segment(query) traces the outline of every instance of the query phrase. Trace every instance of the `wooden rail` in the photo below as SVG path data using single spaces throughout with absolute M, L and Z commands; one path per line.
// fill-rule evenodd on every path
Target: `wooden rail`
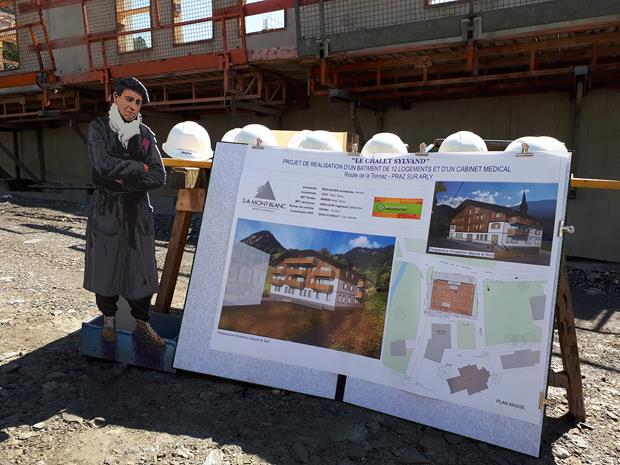
M 575 188 L 601 189 L 608 190 L 616 190 L 620 189 L 620 181 L 616 180 L 591 179 L 587 178 L 576 178 L 572 177 L 570 183 L 570 187 Z

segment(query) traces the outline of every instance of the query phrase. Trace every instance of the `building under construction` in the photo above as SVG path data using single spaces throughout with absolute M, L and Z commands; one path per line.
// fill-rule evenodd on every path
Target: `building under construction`
M 107 111 L 113 80 L 126 75 L 136 76 L 148 87 L 152 102 L 143 108 L 144 120 L 162 140 L 176 122 L 192 119 L 203 125 L 215 141 L 231 128 L 256 121 L 273 129 L 322 129 L 357 133 L 362 143 L 377 132 L 394 132 L 413 147 L 460 130 L 470 130 L 488 139 L 512 139 L 527 135 L 550 135 L 563 141 L 574 152 L 573 171 L 576 177 L 620 179 L 620 159 L 615 155 L 620 125 L 620 1 L 616 0 L 70 0 L 0 0 L 0 177 L 5 188 L 88 193 L 91 185 L 85 134 L 89 121 Z M 620 253 L 610 229 L 618 229 L 618 220 L 609 216 L 617 204 L 617 192 L 580 190 L 570 197 L 567 222 L 576 226 L 578 234 L 567 239 L 568 255 L 620 261 Z

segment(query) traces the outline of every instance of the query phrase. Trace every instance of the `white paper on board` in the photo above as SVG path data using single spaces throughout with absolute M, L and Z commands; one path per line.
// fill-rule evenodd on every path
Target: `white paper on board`
M 566 154 L 536 153 L 531 158 L 502 154 L 449 154 L 371 159 L 319 152 L 231 146 L 227 160 L 234 160 L 236 172 L 215 166 L 204 218 L 225 212 L 226 219 L 219 227 L 210 226 L 209 237 L 218 237 L 218 245 L 209 249 L 210 261 L 200 259 L 209 247 L 202 244 L 205 222 L 197 252 L 175 366 L 270 385 L 278 377 L 260 371 L 270 366 L 311 379 L 327 375 L 320 395 L 328 396 L 339 373 L 376 386 L 399 390 L 414 399 L 433 398 L 434 405 L 453 406 L 455 412 L 478 412 L 485 417 L 527 426 L 527 446 L 514 448 L 532 454 L 532 430 L 540 432 L 542 421 L 541 399 L 545 394 L 561 242 L 556 231 L 564 214 L 570 161 Z M 253 373 L 250 380 L 237 367 L 212 369 L 208 364 L 191 362 L 192 358 L 204 359 L 234 357 Z M 511 447 L 505 432 L 478 432 L 465 424 L 455 432 Z M 345 388 L 345 400 L 373 409 L 362 388 L 348 396 Z M 204 276 L 209 276 L 208 291 L 209 312 L 197 298 Z M 205 322 L 200 333 L 187 329 L 188 319 Z M 211 196 L 218 196 L 218 181 L 228 201 L 216 205 Z M 403 417 L 428 423 L 429 416 L 413 413 Z M 377 399 L 377 410 L 393 413 L 384 401 Z M 208 270 L 217 262 L 216 273 Z

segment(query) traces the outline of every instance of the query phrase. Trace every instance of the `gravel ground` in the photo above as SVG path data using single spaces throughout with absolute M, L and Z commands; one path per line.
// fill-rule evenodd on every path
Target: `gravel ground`
M 588 420 L 578 424 L 565 415 L 567 406 L 563 390 L 550 388 L 540 460 L 497 447 L 349 405 L 292 393 L 189 373 L 165 374 L 84 357 L 79 354 L 80 323 L 97 315 L 93 296 L 82 288 L 85 205 L 0 194 L 0 242 L 3 256 L 0 265 L 0 465 L 17 464 L 58 465 L 217 464 L 317 464 L 323 465 L 436 463 L 441 464 L 620 464 L 620 415 L 619 374 L 620 292 L 618 267 L 572 262 L 569 272 L 573 289 Z M 200 221 L 195 218 L 172 307 L 182 309 Z M 172 216 L 156 215 L 158 264 L 163 265 Z M 554 343 L 552 367 L 560 368 L 558 343 Z

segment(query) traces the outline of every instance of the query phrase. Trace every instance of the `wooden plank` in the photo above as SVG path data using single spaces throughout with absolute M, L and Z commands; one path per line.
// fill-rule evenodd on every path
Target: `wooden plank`
M 568 377 L 564 371 L 557 371 L 549 370 L 548 383 L 549 386 L 567 388 L 569 383 L 568 381 Z
M 158 312 L 169 313 L 172 300 L 176 284 L 186 242 L 192 215 L 192 211 L 183 211 L 177 210 L 174 221 L 168 249 L 162 273 L 159 292 L 158 291 L 155 307 Z
M 169 167 L 198 168 L 207 169 L 211 169 L 212 165 L 212 161 L 202 161 L 186 160 L 170 158 L 164 158 L 162 159 L 164 166 Z
M 197 185 L 201 170 L 200 168 L 177 168 L 175 167 L 167 177 L 166 182 L 167 186 L 176 189 L 183 189 L 199 187 L 205 187 Z
M 272 132 L 276 139 L 279 147 L 287 147 L 291 139 L 297 134 L 302 131 L 300 131 L 273 130 Z M 355 140 L 355 135 L 345 132 L 331 132 L 332 135 L 337 139 L 344 151 L 350 147 L 349 140 Z
M 23 169 L 26 174 L 30 176 L 33 180 L 37 181 L 41 181 L 41 178 L 32 172 L 26 164 L 19 159 L 0 141 L 0 150 L 6 154 L 12 161 L 22 169 Z
M 593 179 L 587 178 L 571 178 L 570 183 L 570 187 L 575 188 L 603 189 L 608 190 L 616 190 L 620 189 L 620 181 L 616 180 Z
M 561 264 L 558 294 L 555 312 L 557 328 L 562 360 L 564 369 L 562 373 L 566 376 L 566 386 L 569 411 L 576 419 L 584 421 L 586 417 L 586 413 L 583 395 L 582 381 L 579 356 L 572 303 L 567 271 L 566 259 L 563 256 Z
M 193 188 L 191 189 L 179 189 L 177 199 L 176 208 L 177 212 L 194 212 L 199 213 L 203 212 L 206 196 L 206 189 L 202 188 Z

